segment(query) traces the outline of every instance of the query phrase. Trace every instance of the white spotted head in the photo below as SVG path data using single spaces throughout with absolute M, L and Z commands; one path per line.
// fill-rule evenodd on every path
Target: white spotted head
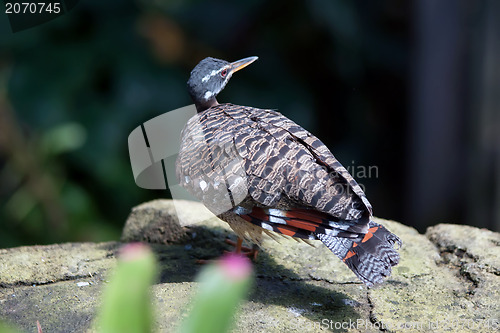
M 189 93 L 196 105 L 198 112 L 200 112 L 214 105 L 217 105 L 216 96 L 223 90 L 233 73 L 243 68 L 258 59 L 258 57 L 249 57 L 232 63 L 222 60 L 210 57 L 208 57 L 199 62 L 196 67 L 191 72 L 190 78 L 187 83 Z

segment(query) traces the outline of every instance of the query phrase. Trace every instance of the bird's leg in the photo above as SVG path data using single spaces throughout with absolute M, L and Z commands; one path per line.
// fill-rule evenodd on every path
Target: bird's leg
M 242 239 L 238 237 L 236 242 L 233 241 L 229 239 L 226 239 L 225 242 L 226 243 L 234 247 L 235 247 L 235 253 L 240 254 L 242 250 L 247 251 L 251 250 L 250 249 L 245 247 L 242 247 L 243 240 Z
M 226 243 L 234 247 L 236 247 L 235 248 L 234 252 L 226 251 L 223 252 L 226 253 L 234 253 L 246 256 L 252 260 L 256 262 L 258 254 L 259 251 L 258 246 L 254 244 L 251 248 L 243 246 L 242 247 L 243 239 L 238 237 L 236 242 L 233 241 L 229 239 L 226 239 L 225 242 Z M 214 261 L 212 260 L 199 259 L 195 261 L 198 264 L 208 264 Z
M 236 242 L 233 241 L 229 239 L 226 239 L 225 242 L 230 245 L 235 247 L 235 249 L 234 253 L 239 254 L 241 254 L 247 256 L 253 260 L 255 261 L 257 259 L 258 253 L 258 247 L 255 245 L 252 246 L 252 248 L 242 246 L 243 240 L 242 238 L 238 237 Z

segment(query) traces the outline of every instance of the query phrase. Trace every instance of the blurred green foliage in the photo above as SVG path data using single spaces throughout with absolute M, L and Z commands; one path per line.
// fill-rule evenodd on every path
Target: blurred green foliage
M 151 58 L 147 42 L 138 34 L 137 26 L 141 13 L 133 2 L 110 1 L 103 5 L 96 1 L 79 5 L 70 14 L 38 27 L 14 34 L 10 33 L 3 21 L 1 61 L 8 72 L 4 76 L 8 80 L 7 93 L 17 123 L 10 126 L 19 126 L 29 151 L 17 152 L 36 156 L 33 167 L 46 176 L 56 189 L 57 194 L 53 201 L 64 214 L 64 224 L 52 225 L 43 206 L 26 184 L 27 172 L 14 163 L 12 155 L 0 153 L 1 208 L 0 213 L 0 247 L 34 243 L 43 243 L 67 240 L 94 240 L 117 239 L 122 225 L 131 207 L 145 200 L 168 194 L 141 190 L 135 186 L 128 159 L 127 144 L 128 133 L 142 122 L 177 106 L 189 103 L 188 96 L 184 96 L 185 78 L 180 70 L 163 68 Z
M 405 128 L 392 125 L 405 122 L 400 110 L 404 100 L 403 70 L 406 59 L 407 5 L 394 0 L 381 4 L 361 3 L 341 0 L 285 1 L 254 0 L 236 3 L 227 0 L 207 1 L 107 1 L 83 0 L 69 13 L 43 25 L 13 34 L 4 15 L 0 20 L 0 64 L 3 94 L 11 111 L 11 121 L 2 125 L 18 130 L 22 148 L 9 149 L 12 138 L 7 137 L 0 145 L 0 247 L 39 243 L 116 239 L 131 207 L 149 199 L 169 196 L 168 191 L 152 191 L 140 189 L 134 184 L 127 151 L 127 137 L 131 130 L 150 118 L 191 103 L 184 86 L 190 71 L 205 55 L 232 60 L 257 54 L 261 60 L 237 75 L 220 96 L 220 100 L 259 107 L 275 108 L 313 132 L 335 151 L 336 156 L 346 164 L 379 165 L 382 177 L 397 178 L 404 171 L 393 164 L 392 156 L 404 150 L 400 139 Z M 398 209 L 391 199 L 391 193 L 400 193 L 401 181 L 362 180 L 380 215 L 398 217 Z M 391 145 L 392 151 L 382 152 L 377 147 Z
M 152 299 L 150 293 L 150 289 L 156 276 L 157 264 L 154 256 L 151 250 L 145 245 L 138 243 L 132 243 L 122 247 L 117 267 L 103 293 L 102 304 L 97 316 L 95 327 L 96 331 L 110 333 L 116 332 L 145 333 L 153 331 L 153 320 Z
M 236 312 L 240 303 L 247 295 L 253 279 L 251 274 L 252 264 L 248 258 L 237 255 L 230 255 L 224 257 L 219 261 L 206 267 L 199 275 L 197 279 L 199 283 L 199 289 L 192 302 L 192 308 L 187 316 L 183 321 L 179 329 L 178 333 L 196 333 L 200 332 L 209 333 L 221 333 L 230 331 L 234 326 L 234 320 Z

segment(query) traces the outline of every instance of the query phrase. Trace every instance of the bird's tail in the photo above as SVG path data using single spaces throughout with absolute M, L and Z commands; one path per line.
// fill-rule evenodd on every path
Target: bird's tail
M 357 238 L 350 238 L 334 237 L 324 234 L 315 235 L 335 254 L 369 287 L 382 282 L 384 277 L 390 276 L 391 272 L 391 267 L 397 265 L 399 261 L 399 254 L 394 246 L 396 243 L 400 247 L 402 243 L 399 237 L 389 231 L 383 226 L 370 220 L 368 233 Z
M 384 277 L 391 275 L 391 267 L 399 263 L 399 254 L 393 244 L 401 245 L 401 240 L 383 226 L 369 220 L 369 215 L 365 218 L 369 221 L 367 229 L 366 222 L 356 224 L 335 220 L 330 215 L 309 209 L 297 209 L 285 210 L 270 208 L 254 207 L 250 210 L 241 209 L 234 211 L 244 219 L 267 230 L 271 230 L 284 235 L 305 239 L 319 239 L 335 254 L 368 286 L 382 282 Z

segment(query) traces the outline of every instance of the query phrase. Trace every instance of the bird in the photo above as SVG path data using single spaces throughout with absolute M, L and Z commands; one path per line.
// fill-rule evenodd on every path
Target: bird
M 263 109 L 226 103 L 218 104 L 217 97 L 234 74 L 259 59 L 254 56 L 232 62 L 210 57 L 201 60 L 191 72 L 187 85 L 188 91 L 195 104 L 197 112 L 187 123 L 181 133 L 179 153 L 176 160 L 176 174 L 179 184 L 199 200 L 220 219 L 228 223 L 237 236 L 236 251 L 241 250 L 243 239 L 260 248 L 264 234 L 278 241 L 279 236 L 290 237 L 310 243 L 315 240 L 319 240 L 347 265 L 362 282 L 369 287 L 382 282 L 390 275 L 392 267 L 398 264 L 400 257 L 398 251 L 402 244 L 400 238 L 381 225 L 373 221 L 372 207 L 361 187 L 324 144 L 312 134 L 274 109 Z

